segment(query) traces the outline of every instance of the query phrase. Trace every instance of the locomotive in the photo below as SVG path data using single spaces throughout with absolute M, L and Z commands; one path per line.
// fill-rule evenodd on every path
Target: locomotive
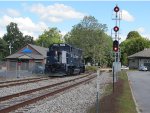
M 62 43 L 60 44 L 53 44 L 49 47 L 49 51 L 47 53 L 47 57 L 45 67 L 45 73 L 49 74 L 49 76 L 59 76 L 70 75 L 84 73 L 85 71 L 85 66 L 83 62 L 82 54 L 82 50 L 78 48 L 76 48 L 68 44 Z

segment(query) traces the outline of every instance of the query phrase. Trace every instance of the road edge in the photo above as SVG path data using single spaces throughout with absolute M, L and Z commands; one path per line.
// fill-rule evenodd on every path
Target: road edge
M 128 73 L 126 72 L 128 79 L 129 86 L 131 91 L 132 96 L 135 104 L 137 113 L 141 113 L 139 107 L 139 105 L 138 105 L 136 100 L 134 96 L 133 89 L 132 91 L 131 83 L 128 76 Z

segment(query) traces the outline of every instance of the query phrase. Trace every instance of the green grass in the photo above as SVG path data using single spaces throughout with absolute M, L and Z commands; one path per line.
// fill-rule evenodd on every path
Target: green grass
M 132 97 L 131 90 L 130 89 L 127 75 L 125 71 L 123 71 L 119 73 L 119 79 L 123 80 L 123 91 L 121 95 L 117 98 L 119 109 L 118 113 L 137 113 L 135 104 Z
M 119 85 L 116 85 L 115 83 L 115 91 L 113 94 L 112 85 L 112 84 L 107 85 L 107 88 L 106 86 L 105 91 L 102 96 L 101 100 L 105 98 L 106 101 L 110 101 L 110 99 L 113 99 L 112 104 L 111 102 L 105 103 L 104 106 L 106 106 L 107 109 L 111 109 L 113 111 L 110 113 L 137 113 L 135 104 L 133 100 L 130 88 L 128 81 L 128 79 L 127 75 L 125 71 L 120 71 L 122 72 L 118 73 L 118 77 L 120 82 Z M 91 105 L 91 109 L 90 107 L 87 113 L 96 113 L 96 106 L 94 105 L 92 107 Z M 102 112 L 103 113 L 108 113 L 106 109 L 104 107 L 103 111 L 101 108 Z M 112 106 L 113 103 L 114 107 L 113 109 L 113 107 L 109 108 L 108 106 Z M 114 96 L 117 94 L 119 96 Z

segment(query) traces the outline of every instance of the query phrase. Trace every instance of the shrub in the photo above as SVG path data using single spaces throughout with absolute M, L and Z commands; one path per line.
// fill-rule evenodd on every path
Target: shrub
M 86 66 L 86 71 L 93 71 L 93 72 L 97 71 L 98 67 L 94 66 Z

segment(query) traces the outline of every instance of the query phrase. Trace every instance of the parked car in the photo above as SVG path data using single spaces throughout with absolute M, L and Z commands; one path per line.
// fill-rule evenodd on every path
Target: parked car
M 139 71 L 147 71 L 148 70 L 146 66 L 140 66 L 139 69 Z
M 123 70 L 129 70 L 129 67 L 122 65 L 121 68 Z

